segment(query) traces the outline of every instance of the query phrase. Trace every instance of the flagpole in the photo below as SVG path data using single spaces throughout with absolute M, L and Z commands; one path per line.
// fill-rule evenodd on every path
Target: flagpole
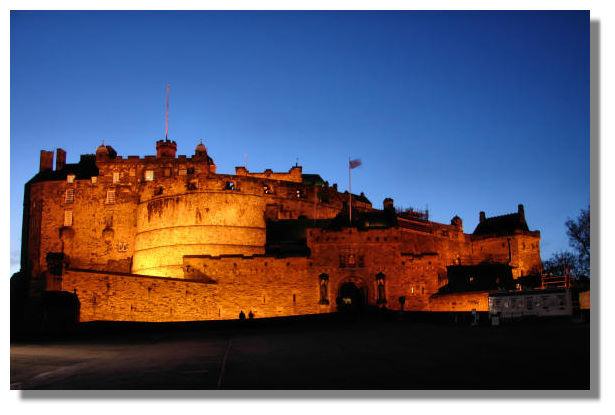
M 351 227 L 352 225 L 352 199 L 351 180 L 351 173 L 350 156 L 349 158 L 348 166 L 349 172 L 349 223 Z

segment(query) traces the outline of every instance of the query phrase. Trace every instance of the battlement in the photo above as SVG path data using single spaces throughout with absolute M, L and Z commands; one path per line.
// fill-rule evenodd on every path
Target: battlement
M 235 174 L 238 176 L 243 176 L 274 180 L 301 183 L 303 182 L 302 171 L 302 166 L 292 166 L 288 172 L 274 172 L 270 169 L 267 169 L 262 172 L 249 172 L 246 166 L 239 166 L 235 168 Z

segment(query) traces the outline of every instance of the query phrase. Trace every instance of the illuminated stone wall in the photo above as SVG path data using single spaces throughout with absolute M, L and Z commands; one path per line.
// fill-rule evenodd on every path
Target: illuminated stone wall
M 460 293 L 440 294 L 433 296 L 430 300 L 428 311 L 437 312 L 470 312 L 474 310 L 481 312 L 489 312 L 488 297 L 488 292 L 467 292 L 465 293 Z
M 82 302 L 82 318 L 88 320 L 169 321 L 236 318 L 241 309 L 247 314 L 251 310 L 259 317 L 311 314 L 335 311 L 340 287 L 349 281 L 362 291 L 368 304 L 400 310 L 400 296 L 405 298 L 404 309 L 410 311 L 450 311 L 474 305 L 475 297 L 457 301 L 434 294 L 446 283 L 446 267 L 452 265 L 474 265 L 484 261 L 505 263 L 512 266 L 515 278 L 540 270 L 540 232 L 521 232 L 506 236 L 476 236 L 464 233 L 460 219 L 453 225 L 399 218 L 399 227 L 361 230 L 345 228 L 335 231 L 317 228 L 307 228 L 307 243 L 311 253 L 307 258 L 277 258 L 265 256 L 266 220 L 333 218 L 341 212 L 350 195 L 336 191 L 338 186 L 318 186 L 303 182 L 301 167 L 293 167 L 288 172 L 276 173 L 269 170 L 257 174 L 238 167 L 235 175 L 217 174 L 211 160 L 205 156 L 166 158 L 128 156 L 111 159 L 97 152 L 98 177 L 66 178 L 59 175 L 29 184 L 25 258 L 34 281 L 42 282 L 47 270 L 46 257 L 48 253 L 64 253 L 70 270 L 62 277 L 62 289 L 69 291 L 76 289 Z M 363 197 L 352 203 L 358 211 L 371 211 L 372 207 Z M 324 302 L 321 296 L 321 275 L 326 275 L 328 291 Z M 378 278 L 383 280 L 385 302 L 379 301 Z
M 62 290 L 70 292 L 76 292 L 80 302 L 80 322 L 99 320 L 155 322 L 174 321 L 190 321 L 218 319 L 218 308 L 215 302 L 217 287 L 203 282 L 169 278 L 126 275 L 88 271 L 66 270 L 62 278 Z
M 286 182 L 268 178 L 215 174 L 211 172 L 211 166 L 200 158 L 185 157 L 157 159 L 152 156 L 140 157 L 131 156 L 97 161 L 99 175 L 91 179 L 69 179 L 37 181 L 31 184 L 28 228 L 31 235 L 26 249 L 32 273 L 37 276 L 46 269 L 45 256 L 48 252 L 65 252 L 72 267 L 174 277 L 184 277 L 181 268 L 183 255 L 206 254 L 258 254 L 264 252 L 265 238 L 265 219 L 332 218 L 340 212 L 347 196 L 336 191 L 334 187 L 322 187 L 305 185 L 296 181 Z M 295 180 L 300 169 L 292 168 L 290 176 Z M 66 214 L 72 217 L 70 225 L 64 227 Z M 68 201 L 67 191 L 73 191 L 74 197 Z M 371 205 L 363 203 L 360 208 L 369 209 Z M 233 183 L 233 190 L 228 189 L 228 183 Z M 270 192 L 263 191 L 266 183 Z

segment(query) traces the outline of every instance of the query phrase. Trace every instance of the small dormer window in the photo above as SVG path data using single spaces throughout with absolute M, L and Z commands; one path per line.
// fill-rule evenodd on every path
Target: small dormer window
M 152 170 L 146 170 L 145 173 L 145 181 L 153 181 L 154 179 L 154 171 Z
M 227 181 L 225 184 L 225 190 L 236 190 L 235 182 L 231 181 Z
M 113 179 L 112 179 L 114 184 L 118 183 L 120 180 L 120 173 L 118 172 L 113 172 Z
M 69 227 L 73 225 L 73 214 L 72 210 L 68 210 L 64 212 L 64 226 Z
M 73 203 L 74 201 L 75 189 L 71 188 L 69 189 L 67 189 L 65 195 L 65 203 Z
M 75 175 L 73 174 L 68 174 L 67 177 L 67 183 L 71 184 L 74 183 L 75 177 Z

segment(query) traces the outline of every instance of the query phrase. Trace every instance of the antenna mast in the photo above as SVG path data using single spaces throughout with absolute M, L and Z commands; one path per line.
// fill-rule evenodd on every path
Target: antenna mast
M 169 115 L 169 109 L 170 89 L 170 85 L 171 84 L 167 83 L 166 88 L 166 98 L 165 119 L 165 139 L 169 140 L 168 139 L 168 133 L 169 125 L 168 121 Z

